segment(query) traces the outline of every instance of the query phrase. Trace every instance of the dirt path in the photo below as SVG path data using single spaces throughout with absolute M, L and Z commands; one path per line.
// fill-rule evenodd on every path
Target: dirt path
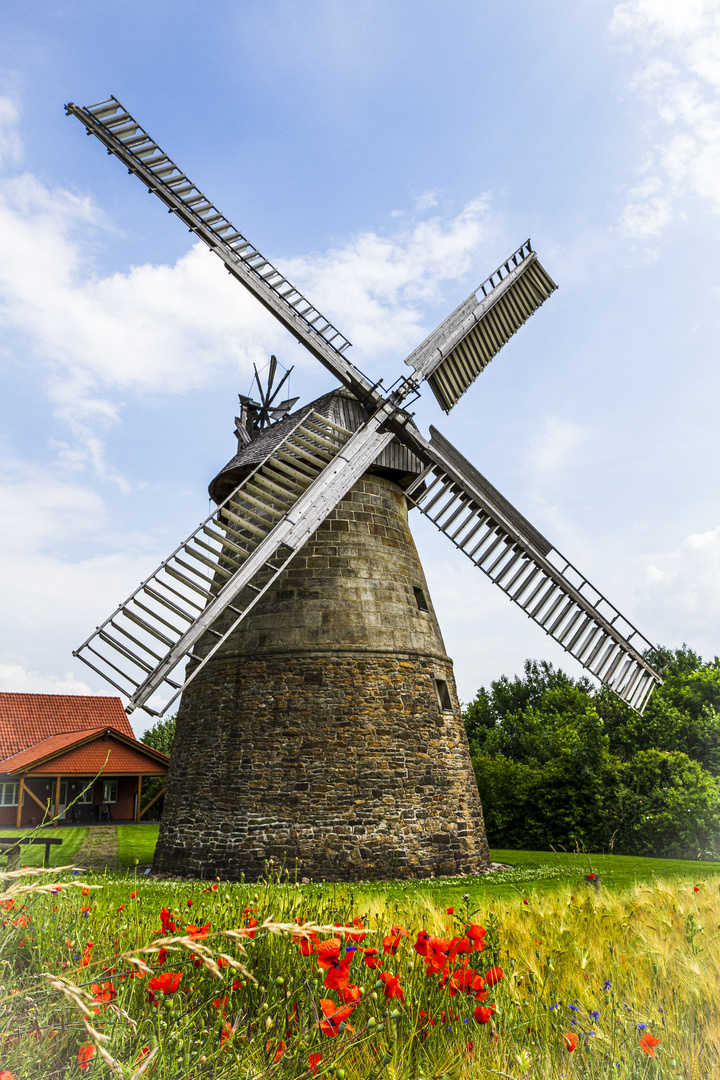
M 118 860 L 118 840 L 117 827 L 113 825 L 97 825 L 89 828 L 87 836 L 74 860 L 77 865 L 90 870 L 101 872 L 105 870 L 118 870 L 122 869 Z

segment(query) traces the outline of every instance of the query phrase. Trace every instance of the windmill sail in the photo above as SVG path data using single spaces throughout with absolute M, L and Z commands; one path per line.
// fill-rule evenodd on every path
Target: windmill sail
M 81 107 L 71 103 L 65 106 L 67 114 L 73 115 L 115 155 L 174 213 L 221 258 L 229 272 L 252 292 L 282 323 L 299 340 L 347 387 L 364 399 L 381 400 L 370 380 L 345 358 L 344 353 L 350 346 L 349 340 L 266 258 L 235 227 L 191 181 L 115 98 L 111 98 L 87 107 Z
M 545 301 L 557 287 L 539 262 L 528 240 L 410 354 L 405 363 L 415 368 L 415 378 L 427 380 L 442 409 L 448 413 L 497 353 L 510 338 Z
M 427 467 L 406 492 L 409 498 L 458 548 L 573 657 L 631 707 L 641 713 L 655 685 L 663 681 L 646 658 L 653 645 L 538 532 L 441 434 L 431 427 L 431 441 L 426 446 Z
M 145 703 L 162 687 L 173 695 L 160 711 L 164 712 L 276 580 L 302 546 L 394 436 L 380 429 L 387 417 L 382 409 L 354 434 L 313 412 L 303 417 L 261 463 L 166 561 L 73 653 L 129 698 L 128 712 L 143 704 L 154 716 L 159 714 Z M 182 682 L 170 677 L 186 655 L 198 662 Z

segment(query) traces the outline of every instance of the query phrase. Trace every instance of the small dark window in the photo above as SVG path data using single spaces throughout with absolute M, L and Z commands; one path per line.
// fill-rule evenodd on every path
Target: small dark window
M 436 684 L 437 694 L 440 706 L 443 712 L 453 712 L 453 708 L 448 686 L 447 682 L 442 680 L 436 680 Z
M 418 609 L 425 612 L 429 612 L 429 608 L 423 590 L 414 586 L 413 590 Z

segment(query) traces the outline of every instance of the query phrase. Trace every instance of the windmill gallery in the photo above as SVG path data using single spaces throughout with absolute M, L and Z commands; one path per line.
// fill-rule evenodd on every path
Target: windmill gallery
M 500 349 L 556 288 L 527 241 L 405 359 L 408 370 L 388 390 L 367 378 L 346 357 L 351 343 L 229 222 L 113 97 L 90 107 L 65 107 L 222 259 L 225 266 L 338 380 L 341 387 L 292 412 L 297 399 L 280 401 L 273 357 L 266 390 L 257 377 L 260 401 L 244 398 L 237 422 L 238 452 L 209 485 L 217 508 L 78 649 L 76 654 L 128 698 L 127 712 L 168 696 L 163 712 L 181 696 L 155 868 L 202 876 L 259 875 L 268 857 L 328 880 L 478 873 L 490 865 L 483 821 L 452 673 L 407 520 L 409 509 L 417 508 L 532 619 L 620 698 L 641 712 L 660 677 L 647 660 L 651 644 L 433 427 L 429 441 L 419 432 L 406 408 L 426 383 L 447 413 Z

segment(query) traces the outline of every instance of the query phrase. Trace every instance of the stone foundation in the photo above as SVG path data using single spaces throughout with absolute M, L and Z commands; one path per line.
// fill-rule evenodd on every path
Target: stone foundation
M 453 677 L 408 525 L 405 499 L 399 486 L 382 477 L 366 475 L 321 527 L 237 631 L 185 691 L 180 707 L 154 869 L 207 877 L 255 878 L 265 873 L 265 859 L 314 879 L 347 880 L 477 873 L 490 867 L 481 809 Z

